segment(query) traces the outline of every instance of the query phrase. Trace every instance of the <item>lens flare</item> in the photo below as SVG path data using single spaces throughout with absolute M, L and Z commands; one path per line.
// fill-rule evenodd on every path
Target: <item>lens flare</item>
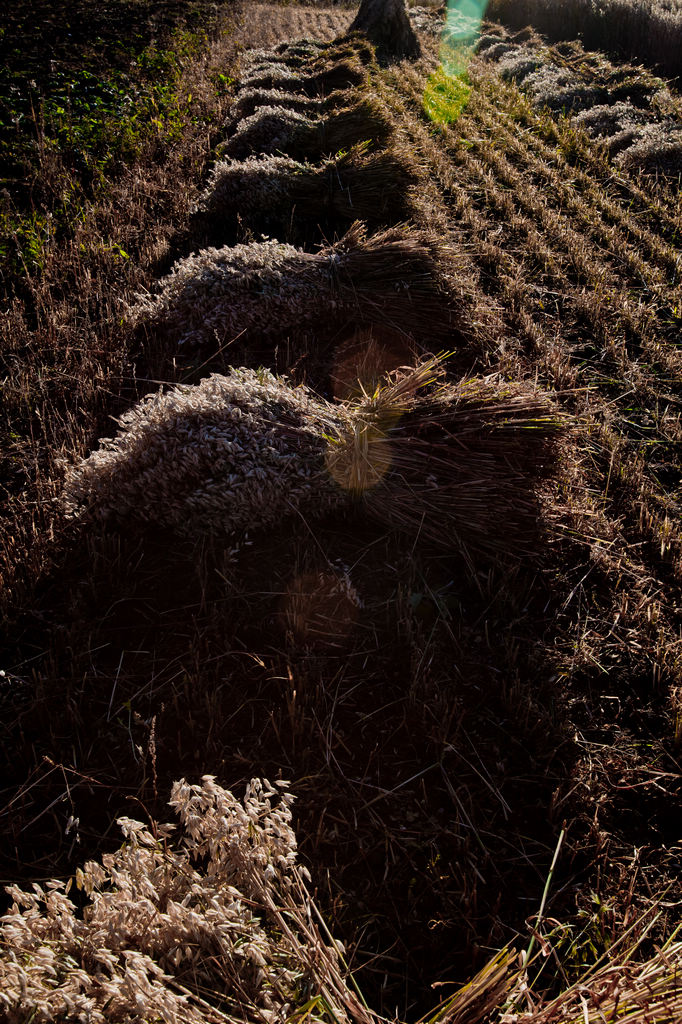
M 330 475 L 341 488 L 351 494 L 359 496 L 375 488 L 384 478 L 392 466 L 392 452 L 386 429 L 388 425 L 377 421 L 373 416 L 369 415 L 365 418 L 359 418 L 349 428 L 346 436 L 330 440 L 326 454 L 326 468 Z M 395 414 L 394 423 L 400 415 Z
M 390 373 L 400 368 L 414 364 L 417 350 L 413 339 L 403 333 L 381 325 L 373 324 L 352 329 L 340 342 L 336 348 L 331 374 L 331 382 L 335 399 L 342 401 L 358 398 L 362 395 L 372 394 Z
M 487 0 L 448 0 L 440 46 L 440 66 L 430 77 L 424 93 L 423 108 L 426 114 L 434 123 L 445 126 L 456 121 L 467 104 L 471 90 L 468 78 L 468 68 L 474 45 L 479 35 L 481 25 L 487 6 Z
M 440 59 L 445 66 L 450 59 L 452 49 L 466 48 L 470 52 L 478 36 L 487 5 L 487 0 L 449 0 L 445 14 L 445 22 L 440 40 Z M 459 67 L 456 62 L 455 68 Z
M 362 603 L 346 570 L 333 568 L 315 572 L 308 572 L 296 577 L 291 581 L 281 599 L 279 615 L 284 630 L 294 641 L 319 650 L 325 650 L 343 645 L 351 637 Z

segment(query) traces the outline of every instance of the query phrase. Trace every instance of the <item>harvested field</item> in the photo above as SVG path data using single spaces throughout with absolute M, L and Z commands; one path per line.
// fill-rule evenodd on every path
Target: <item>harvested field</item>
M 147 261 L 120 295 L 121 278 L 102 279 L 101 319 L 66 337 L 75 392 L 49 404 L 69 293 L 54 312 L 32 276 L 34 320 L 12 303 L 16 342 L 5 358 L 5 486 L 14 516 L 2 533 L 7 636 L 0 678 L 2 765 L 0 874 L 32 893 L 10 895 L 25 910 L 0 927 L 0 973 L 12 1011 L 31 1016 L 55 957 L 99 1014 L 134 1015 L 133 970 L 157 1018 L 242 1022 L 526 1024 L 680 1020 L 682 738 L 682 207 L 674 152 L 649 158 L 656 130 L 673 149 L 682 124 L 680 95 L 649 72 L 602 54 L 486 22 L 459 78 L 440 69 L 434 9 L 417 10 L 424 57 L 384 67 L 349 40 L 324 48 L 351 23 L 352 8 L 272 3 L 251 7 L 225 75 L 236 78 L 218 112 L 221 127 L 168 247 L 180 257 L 172 268 Z M 349 106 L 317 88 L 325 68 L 356 57 L 363 70 L 345 99 L 391 128 L 374 140 L 282 157 L 270 128 L 227 161 L 221 153 L 265 106 L 308 126 Z M 182 830 L 164 829 L 172 785 L 172 793 Z M 44 885 L 53 877 L 75 880 L 79 895 Z M 63 1004 L 54 985 L 47 1004 L 53 1017 Z M 107 970 L 107 991 L 92 986 L 92 975 Z
M 306 38 L 329 41 L 345 32 L 352 20 L 352 13 L 341 6 L 324 6 L 317 4 L 305 7 L 300 5 L 279 6 L 267 4 L 251 4 L 247 23 L 242 30 L 241 38 L 244 48 L 272 48 L 284 40 L 294 41 Z
M 587 53 L 577 41 L 549 47 L 539 35 L 525 31 L 518 40 L 500 28 L 485 33 L 478 43 L 478 52 L 496 68 L 502 79 L 516 83 L 529 98 L 535 108 L 552 110 L 571 118 L 576 128 L 587 132 L 590 137 L 600 143 L 617 166 L 641 173 L 654 174 L 679 180 L 682 170 L 682 105 L 662 80 L 636 66 L 624 64 L 615 65 L 600 54 Z
M 546 35 L 552 41 L 582 38 L 590 48 L 609 51 L 617 57 L 625 56 L 645 63 L 668 77 L 677 79 L 681 77 L 682 6 L 678 0 L 601 0 L 596 4 L 586 0 L 491 0 L 487 9 L 488 17 L 502 21 L 516 29 L 522 29 L 531 24 Z

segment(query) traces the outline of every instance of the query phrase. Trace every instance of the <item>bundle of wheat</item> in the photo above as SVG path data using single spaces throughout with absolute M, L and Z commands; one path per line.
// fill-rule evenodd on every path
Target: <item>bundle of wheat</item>
M 369 80 L 367 71 L 364 66 L 356 57 L 352 56 L 330 64 L 318 70 L 312 70 L 306 78 L 303 88 L 310 95 L 324 95 L 337 90 L 345 90 L 350 88 L 366 86 Z
M 205 532 L 232 533 L 276 523 L 293 509 L 318 514 L 343 503 L 343 493 L 324 468 L 328 437 L 336 435 L 345 417 L 343 410 L 314 399 L 305 389 L 295 388 L 268 373 L 239 369 L 226 376 L 213 375 L 196 386 L 180 386 L 168 392 L 150 395 L 119 420 L 121 431 L 115 440 L 104 440 L 99 448 L 69 474 L 66 484 L 66 502 L 68 510 L 84 509 L 96 519 L 135 519 L 160 524 L 185 533 Z
M 369 65 L 376 62 L 376 53 L 375 49 L 364 34 L 360 32 L 348 32 L 321 46 L 318 58 L 319 62 L 325 61 L 330 62 L 351 58 L 356 58 L 364 64 Z
M 461 554 L 473 572 L 476 558 L 532 554 L 536 549 L 540 508 L 535 483 L 551 466 L 551 449 L 559 426 L 544 397 L 531 388 L 488 378 L 439 387 L 437 362 L 432 359 L 413 370 L 396 374 L 388 384 L 354 402 L 333 404 L 264 371 L 232 370 L 228 376 L 214 375 L 197 385 L 150 396 L 120 420 L 122 431 L 70 472 L 66 485 L 66 504 L 71 513 L 83 510 L 96 518 L 122 517 L 157 523 L 185 533 L 235 533 L 276 523 L 296 512 L 308 517 L 360 503 L 373 517 Z M 432 391 L 422 399 L 418 393 L 424 386 Z
M 240 90 L 245 88 L 252 89 L 259 88 L 298 92 L 302 92 L 304 79 L 299 70 L 290 68 L 284 63 L 271 60 L 266 62 L 255 64 L 243 72 L 240 81 Z
M 222 155 L 242 159 L 254 154 L 282 152 L 296 159 L 317 159 L 348 149 L 364 141 L 378 148 L 389 143 L 394 131 L 388 112 L 376 97 L 364 99 L 350 107 L 329 113 L 326 117 L 306 117 L 304 114 L 283 108 L 267 107 L 258 109 L 241 123 L 234 135 L 222 147 Z
M 395 228 L 367 237 L 364 226 L 356 221 L 340 241 L 313 254 L 274 240 L 202 251 L 179 262 L 159 284 L 159 295 L 141 297 L 131 312 L 131 321 L 146 330 L 163 334 L 165 342 L 218 349 L 235 337 L 268 342 L 314 328 L 319 339 L 333 335 L 347 322 L 382 323 L 439 346 L 451 344 L 470 300 L 466 287 L 455 283 L 457 250 L 427 232 Z
M 249 117 L 260 108 L 283 108 L 297 112 L 319 114 L 324 108 L 318 99 L 310 97 L 294 92 L 288 92 L 280 89 L 249 88 L 240 91 L 229 111 L 225 126 L 227 133 L 230 134 L 238 128 L 240 122 Z
M 269 64 L 296 69 L 302 67 L 310 67 L 326 51 L 328 44 L 322 43 L 307 39 L 291 42 L 284 41 L 271 48 L 253 48 L 246 51 L 241 57 L 240 64 L 242 71 L 251 71 L 257 67 Z
M 274 46 L 272 52 L 285 58 L 308 60 L 318 56 L 320 52 L 324 49 L 324 44 L 308 39 L 302 39 L 297 41 L 285 41 Z
M 199 198 L 191 214 L 191 220 L 194 231 L 213 244 L 222 244 L 224 234 L 238 221 L 244 221 L 253 230 L 256 221 L 266 221 L 272 212 L 279 212 L 288 199 L 290 179 L 298 175 L 314 176 L 317 168 L 282 156 L 263 155 L 250 157 L 243 161 L 233 160 L 221 161 L 214 165 L 205 190 Z
M 508 383 L 495 376 L 446 385 L 420 398 L 414 388 L 422 383 L 416 371 L 379 390 L 363 406 L 356 422 L 356 435 L 362 436 L 359 445 L 339 449 L 337 466 L 353 487 L 362 489 L 364 504 L 372 515 L 400 529 L 460 552 L 473 573 L 478 558 L 536 555 L 541 548 L 542 506 L 537 485 L 554 465 L 561 423 L 545 396 L 532 386 Z M 376 477 L 376 486 L 365 486 Z M 428 363 L 421 372 L 431 369 Z
M 234 133 L 218 150 L 220 157 L 228 156 L 237 159 L 244 159 L 252 155 L 262 153 L 272 154 L 282 152 L 291 154 L 292 140 L 301 130 L 306 137 L 314 134 L 315 116 L 312 111 L 307 115 L 300 111 L 285 107 L 268 106 L 256 109 L 254 113 L 239 123 Z
M 313 97 L 294 92 L 287 92 L 280 89 L 248 89 L 240 91 L 230 109 L 225 122 L 225 130 L 228 137 L 238 130 L 241 122 L 255 113 L 261 107 L 282 108 L 305 114 L 312 118 L 319 117 L 339 109 L 352 106 L 360 100 L 360 94 L 352 90 L 338 90 L 323 97 Z
M 631 102 L 627 101 L 594 106 L 579 113 L 575 118 L 575 122 L 587 131 L 592 137 L 601 139 L 605 138 L 610 139 L 625 131 L 633 131 L 646 124 L 650 117 L 645 110 L 636 108 Z
M 239 88 L 275 88 L 299 91 L 310 96 L 323 96 L 335 90 L 364 86 L 368 85 L 368 73 L 362 62 L 354 57 L 350 56 L 319 68 L 310 68 L 303 64 L 298 64 L 294 67 L 280 59 L 272 58 L 251 64 L 242 75 Z
M 678 179 L 682 171 L 682 132 L 677 124 L 674 128 L 671 118 L 669 124 L 651 124 L 640 130 L 627 147 L 623 147 L 614 162 L 620 167 L 634 173 L 643 173 Z
M 354 147 L 350 152 L 316 165 L 273 156 L 251 157 L 244 161 L 223 161 L 214 166 L 207 188 L 192 214 L 193 231 L 204 243 L 223 244 L 232 237 L 238 224 L 246 224 L 252 231 L 269 233 L 273 229 L 290 231 L 298 224 L 314 226 L 323 221 L 326 234 L 340 222 L 361 219 L 374 227 L 408 220 L 411 214 L 410 190 L 418 181 L 418 169 L 404 158 L 390 151 L 365 156 L 365 147 Z

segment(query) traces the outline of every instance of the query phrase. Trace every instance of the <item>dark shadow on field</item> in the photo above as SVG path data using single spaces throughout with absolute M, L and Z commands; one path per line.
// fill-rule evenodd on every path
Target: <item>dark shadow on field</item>
M 5 835 L 0 873 L 13 881 L 60 876 L 119 842 L 116 815 L 171 820 L 166 804 L 172 780 L 210 773 L 239 794 L 245 781 L 256 775 L 291 779 L 300 848 L 334 932 L 350 945 L 358 944 L 363 992 L 377 1010 L 416 1013 L 432 1003 L 431 982 L 466 975 L 487 956 L 481 947 L 501 947 L 537 908 L 563 814 L 551 810 L 570 773 L 574 750 L 564 729 L 562 701 L 548 656 L 547 575 L 531 565 L 504 570 L 484 567 L 473 580 L 461 562 L 350 516 L 311 524 L 297 518 L 289 528 L 251 537 L 236 552 L 233 541 L 184 541 L 162 532 L 123 536 L 109 531 L 78 536 L 60 573 L 44 585 L 39 610 L 25 623 L 10 665 L 12 678 L 30 681 L 26 700 L 5 723 L 1 809 Z

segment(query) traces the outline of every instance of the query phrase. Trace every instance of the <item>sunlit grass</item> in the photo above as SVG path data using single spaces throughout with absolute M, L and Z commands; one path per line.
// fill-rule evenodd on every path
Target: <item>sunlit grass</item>
M 466 69 L 455 74 L 451 74 L 441 64 L 428 80 L 423 99 L 423 110 L 430 120 L 436 124 L 443 125 L 449 125 L 457 120 L 468 103 L 471 92 L 471 87 Z

